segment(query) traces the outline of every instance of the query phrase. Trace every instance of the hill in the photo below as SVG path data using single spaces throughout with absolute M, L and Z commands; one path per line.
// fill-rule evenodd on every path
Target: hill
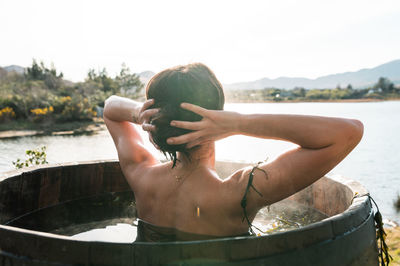
M 243 82 L 228 84 L 224 84 L 224 89 L 249 89 L 254 90 L 266 88 L 271 88 L 292 89 L 296 87 L 302 87 L 308 89 L 315 89 L 334 88 L 338 85 L 345 87 L 349 84 L 351 84 L 353 88 L 365 88 L 371 86 L 376 83 L 379 78 L 383 77 L 387 78 L 396 85 L 400 85 L 400 59 L 399 59 L 368 69 L 362 69 L 357 71 L 334 74 L 319 77 L 315 79 L 311 79 L 299 77 L 280 77 L 275 79 L 263 78 L 255 81 Z M 137 74 L 141 81 L 145 86 L 147 83 L 155 73 L 151 71 L 145 71 Z M 20 74 L 24 72 L 25 68 L 15 65 L 11 65 L 1 68 L 9 72 L 14 71 Z
M 145 72 L 138 73 L 139 78 L 142 83 L 146 86 L 147 84 L 150 80 L 155 74 L 154 72 L 150 71 L 143 71 Z
M 396 60 L 389 62 L 370 69 L 363 69 L 353 72 L 347 72 L 329 75 L 316 78 L 317 79 L 300 78 L 280 77 L 276 79 L 265 78 L 254 81 L 228 84 L 224 84 L 224 89 L 262 89 L 268 87 L 272 87 L 286 89 L 292 89 L 295 87 L 303 87 L 307 89 L 314 89 L 334 88 L 338 85 L 345 88 L 349 83 L 355 88 L 365 88 L 374 84 L 375 84 L 380 77 L 385 77 L 392 81 L 395 84 L 400 84 L 400 60 Z
M 12 72 L 13 71 L 18 73 L 19 74 L 23 74 L 25 70 L 26 69 L 20 66 L 15 65 L 11 65 L 9 66 L 4 67 L 2 68 L 8 72 Z

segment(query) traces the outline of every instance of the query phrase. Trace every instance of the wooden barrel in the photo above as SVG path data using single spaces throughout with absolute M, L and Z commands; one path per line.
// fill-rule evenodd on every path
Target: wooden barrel
M 330 217 L 323 220 L 294 230 L 257 237 L 235 237 L 198 241 L 155 243 L 117 243 L 94 241 L 81 241 L 59 234 L 49 233 L 71 225 L 82 224 L 105 219 L 122 219 L 136 216 L 135 209 L 129 207 L 129 202 L 134 201 L 134 196 L 124 178 L 117 161 L 93 161 L 87 162 L 40 166 L 6 173 L 0 176 L 0 265 L 198 265 L 364 265 L 378 265 L 378 260 L 372 207 L 367 196 L 361 196 L 368 192 L 358 183 L 341 177 L 324 177 L 312 185 L 285 200 L 298 202 L 316 209 Z M 217 169 L 221 176 L 243 166 L 243 164 L 224 162 L 218 162 Z M 47 215 L 42 215 L 42 210 L 46 210 Z

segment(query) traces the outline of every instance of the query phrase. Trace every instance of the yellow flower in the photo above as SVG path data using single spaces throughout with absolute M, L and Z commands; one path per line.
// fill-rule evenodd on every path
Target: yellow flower
M 70 96 L 67 96 L 63 97 L 59 100 L 64 103 L 64 102 L 69 101 L 71 101 L 72 100 Z
M 48 113 L 49 109 L 50 108 L 45 107 L 47 108 L 40 109 L 42 108 L 31 109 L 31 113 L 32 113 L 38 116 L 41 115 L 46 115 Z
M 14 110 L 10 107 L 6 107 L 0 110 L 0 116 L 9 116 L 14 117 L 16 116 Z

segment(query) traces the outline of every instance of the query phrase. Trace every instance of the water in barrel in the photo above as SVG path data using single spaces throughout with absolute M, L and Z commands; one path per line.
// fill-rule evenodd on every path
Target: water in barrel
M 135 241 L 137 232 L 136 208 L 134 199 L 131 193 L 127 192 L 121 192 L 75 200 L 52 206 L 29 213 L 12 221 L 9 225 L 45 232 L 69 236 L 78 240 L 116 242 L 129 243 Z M 327 218 L 327 216 L 315 209 L 291 200 L 286 200 L 261 209 L 258 213 L 253 222 L 253 230 L 258 235 L 265 235 L 295 229 Z

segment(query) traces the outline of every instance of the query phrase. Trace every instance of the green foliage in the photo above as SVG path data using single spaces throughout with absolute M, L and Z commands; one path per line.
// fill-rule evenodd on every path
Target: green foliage
M 274 88 L 266 88 L 259 90 L 230 90 L 226 91 L 226 97 L 227 101 L 237 101 L 248 102 L 261 101 L 259 102 L 268 101 L 308 101 L 331 100 L 360 99 L 391 99 L 400 97 L 400 87 L 396 88 L 392 82 L 386 78 L 381 77 L 376 84 L 368 88 L 362 89 L 353 89 L 352 85 L 348 84 L 346 88 L 342 88 L 339 84 L 333 89 L 313 89 L 307 90 L 300 87 L 295 87 L 294 89 L 290 90 Z
M 122 64 L 121 70 L 119 74 L 115 79 L 120 89 L 121 94 L 125 96 L 128 96 L 137 97 L 141 91 L 144 86 L 141 82 L 137 74 L 131 73 L 129 68 L 124 64 Z
M 26 158 L 24 162 L 23 160 L 18 158 L 14 163 L 14 161 L 12 162 L 16 169 L 19 169 L 35 165 L 47 164 L 48 163 L 46 159 L 47 156 L 46 151 L 46 146 L 42 146 L 42 147 L 32 150 L 26 150 L 25 154 Z
M 45 66 L 43 61 L 41 61 L 39 65 L 34 58 L 32 64 L 32 65 L 26 69 L 25 76 L 27 79 L 34 80 L 45 80 L 47 76 L 52 76 L 59 79 L 63 78 L 63 74 L 61 71 L 58 75 L 57 72 L 53 64 L 50 69 Z
M 57 118 L 58 121 L 81 121 L 90 120 L 97 115 L 93 108 L 88 99 L 83 97 L 79 95 L 74 95 L 72 98 L 68 96 L 61 99 L 63 106 L 61 114 Z
M 373 87 L 375 89 L 380 89 L 384 92 L 393 92 L 395 89 L 394 85 L 389 79 L 382 77 L 380 77 L 378 81 Z
M 110 92 L 110 94 L 120 94 L 124 96 L 138 97 L 138 95 L 143 87 L 143 85 L 137 75 L 133 73 L 131 73 L 129 68 L 124 64 L 122 64 L 120 73 L 113 79 L 109 77 L 105 68 L 97 72 L 93 69 L 89 69 L 86 81 L 96 86 L 105 93 Z
M 44 124 L 72 121 L 89 121 L 97 116 L 96 109 L 103 106 L 104 102 L 110 95 L 115 94 L 121 95 L 132 98 L 141 97 L 143 85 L 136 74 L 132 74 L 127 66 L 123 64 L 120 73 L 114 78 L 109 76 L 105 68 L 97 72 L 90 70 L 87 79 L 83 82 L 73 83 L 63 79 L 63 74 L 58 72 L 54 66 L 46 67 L 44 63 L 33 60 L 32 64 L 22 75 L 14 72 L 8 72 L 0 67 L 0 110 L 7 108 L 11 108 L 13 113 L 4 111 L 0 122 L 7 122 L 13 120 L 28 120 L 37 123 L 46 123 Z
M 295 98 L 304 98 L 306 95 L 306 90 L 304 88 L 300 87 L 296 87 L 290 92 L 292 92 L 292 96 Z
M 326 90 L 317 89 L 307 90 L 305 98 L 307 99 L 311 99 L 315 100 L 320 99 L 324 99 L 326 100 L 330 98 L 330 91 Z
M 61 86 L 63 76 L 62 72 L 58 74 L 57 75 L 57 71 L 54 66 L 52 64 L 51 68 L 47 68 L 41 60 L 40 64 L 38 64 L 34 58 L 32 64 L 32 65 L 26 69 L 25 75 L 26 79 L 31 80 L 40 80 L 44 81 L 44 82 L 49 89 L 56 89 Z
M 104 67 L 102 70 L 97 73 L 96 73 L 94 69 L 90 69 L 87 76 L 87 81 L 90 81 L 96 83 L 103 92 L 111 92 L 111 94 L 116 94 L 118 91 L 118 85 L 115 80 L 108 76 L 107 70 Z

